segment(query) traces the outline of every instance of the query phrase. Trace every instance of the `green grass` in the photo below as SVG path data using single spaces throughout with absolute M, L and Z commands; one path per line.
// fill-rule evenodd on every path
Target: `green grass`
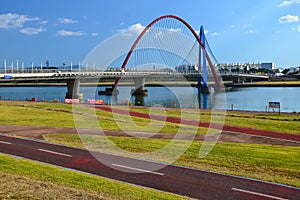
M 210 111 L 204 110 L 180 109 L 168 109 L 165 111 L 159 110 L 161 109 L 157 109 L 155 114 L 160 115 L 164 115 L 166 111 L 168 116 L 179 117 L 190 120 L 196 120 L 198 119 L 202 122 L 210 122 L 217 123 L 225 121 L 226 125 L 243 127 L 256 129 L 267 130 L 289 133 L 294 134 L 300 134 L 300 114 L 297 115 L 285 113 L 278 114 L 270 113 L 241 112 L 235 111 L 236 112 L 224 111 L 216 111 L 212 114 Z M 131 108 L 131 110 L 138 112 L 147 113 L 149 112 L 149 108 Z M 121 110 L 125 108 L 120 107 Z
M 176 133 L 180 130 L 181 133 L 194 133 L 203 134 L 207 132 L 207 128 L 201 128 L 176 124 L 154 120 L 152 121 L 148 119 L 143 119 L 135 117 L 129 117 L 125 115 L 114 114 L 96 109 L 96 111 L 88 107 L 76 106 L 75 114 L 73 114 L 72 105 L 62 104 L 37 103 L 25 102 L 0 102 L 0 107 L 1 111 L 0 116 L 0 124 L 2 124 L 36 126 L 61 127 L 66 127 L 73 128 L 75 127 L 74 120 L 75 120 L 77 128 L 87 128 L 98 129 L 100 127 L 105 130 L 115 130 L 136 131 L 151 132 L 172 133 Z M 96 117 L 92 116 L 96 113 Z
M 21 181 L 25 177 L 29 178 L 29 183 L 37 183 L 49 184 L 47 183 L 55 184 L 57 190 L 65 190 L 66 188 L 73 188 L 71 192 L 84 190 L 87 191 L 100 199 L 171 199 L 185 199 L 183 197 L 150 189 L 127 184 L 116 181 L 71 170 L 68 170 L 50 165 L 38 163 L 38 162 L 14 158 L 8 155 L 0 154 L 0 171 L 8 175 L 13 174 L 20 177 L 16 181 Z M 24 197 L 31 195 L 23 191 L 18 191 L 18 193 L 14 193 L 10 198 L 19 199 L 28 199 Z M 2 194 L 3 199 L 6 199 L 7 195 L 0 192 L 0 198 Z M 35 188 L 39 189 L 39 185 L 32 185 L 31 189 Z M 2 179 L 0 182 L 0 188 L 2 187 L 1 183 L 5 184 Z M 4 185 L 5 189 L 11 185 Z M 35 199 L 42 199 L 41 196 Z M 44 191 L 47 192 L 47 187 Z M 40 190 L 35 192 L 41 192 Z
M 253 82 L 250 84 L 255 84 L 253 85 L 258 84 L 273 85 L 282 84 L 280 85 L 289 84 L 299 84 L 300 82 L 300 81 L 280 81 L 272 79 L 271 81 L 259 82 Z
M 76 107 L 77 114 L 73 116 L 72 105 L 62 104 L 19 102 L 0 102 L 0 107 L 1 111 L 0 116 L 0 124 L 28 125 L 35 126 L 66 127 L 75 127 L 74 122 L 74 116 L 76 116 L 76 121 L 79 122 L 79 127 L 86 128 L 94 128 L 98 127 L 98 122 L 102 129 L 111 130 L 120 130 L 153 132 L 172 133 L 176 133 L 179 127 L 183 127 L 180 131 L 184 133 L 196 132 L 200 134 L 206 133 L 208 129 L 202 128 L 197 129 L 193 127 L 169 123 L 164 123 L 156 120 L 152 121 L 148 119 L 142 119 L 134 117 L 130 117 L 123 115 L 114 114 L 96 109 L 95 111 L 85 107 Z M 182 109 L 163 109 L 151 108 L 152 112 L 157 115 L 167 113 L 168 116 L 179 117 L 190 120 L 200 120 L 202 122 L 212 122 L 217 123 L 225 121 L 226 125 L 245 127 L 250 128 L 283 132 L 294 134 L 300 134 L 300 115 L 283 114 L 279 115 L 271 113 L 267 113 L 233 112 L 215 112 L 213 116 L 209 111 L 204 110 Z M 129 108 L 132 110 L 137 112 L 148 113 L 150 108 Z M 93 112 L 96 113 L 96 123 L 93 122 L 93 117 L 88 115 Z M 119 106 L 118 109 L 126 109 L 128 108 Z
M 300 187 L 300 151 L 299 147 L 227 143 L 218 143 L 208 156 L 200 160 L 198 156 L 201 142 L 194 141 L 187 151 L 174 164 L 229 174 L 238 175 Z M 97 128 L 99 123 L 102 129 L 109 130 L 146 131 L 150 132 L 175 133 L 180 129 L 180 133 L 185 133 L 196 132 L 200 134 L 206 133 L 207 129 L 204 128 L 196 129 L 192 127 L 169 123 L 165 123 L 121 115 L 116 114 L 114 119 L 114 114 L 96 109 L 96 118 L 91 117 L 93 114 L 89 108 L 81 106 L 76 109 L 76 115 L 72 111 L 72 105 L 49 103 L 15 102 L 0 102 L 0 124 L 7 124 L 37 126 L 62 127 L 75 127 L 74 120 L 82 122 L 78 125 L 83 128 Z M 246 127 L 290 133 L 295 134 L 300 134 L 300 115 L 283 114 L 279 115 L 268 113 L 232 112 L 215 112 L 213 118 L 217 121 L 221 121 L 225 118 L 227 125 Z M 68 182 L 62 184 L 64 178 L 69 178 L 64 175 L 59 175 L 56 180 L 52 180 L 52 176 L 56 177 L 60 172 L 50 170 L 42 172 L 43 177 L 37 177 L 36 172 L 31 162 L 26 162 L 27 168 L 17 160 L 7 166 L 6 161 L 0 160 L 0 171 L 7 173 L 12 173 L 37 180 L 46 181 L 60 185 L 74 187 L 81 187 Z M 108 137 L 117 146 L 129 152 L 152 152 L 159 149 L 169 143 L 169 140 L 159 139 L 148 139 L 121 137 Z M 199 120 L 205 122 L 210 121 L 212 117 L 209 111 L 201 110 L 201 111 L 189 109 L 169 109 L 163 110 L 157 109 L 153 109 L 153 114 L 167 114 L 171 116 L 177 117 L 182 115 L 184 119 Z M 48 141 L 59 143 L 71 146 L 83 147 L 82 142 L 78 136 L 66 134 L 44 135 Z M 86 136 L 85 140 L 91 149 L 106 151 L 107 149 L 101 149 L 95 142 L 100 142 L 104 143 L 102 138 L 93 136 Z M 145 113 L 149 112 L 149 108 L 130 108 L 131 110 Z M 34 162 L 36 168 L 45 168 Z M 182 145 L 186 141 L 179 141 L 177 145 Z M 83 186 L 87 188 L 92 188 L 96 186 Z M 109 197 L 115 197 L 114 194 L 108 194 Z M 117 107 L 120 109 L 128 109 L 125 107 Z M 107 194 L 106 189 L 103 189 L 104 194 Z M 81 180 L 86 178 L 79 176 Z M 77 175 L 73 174 L 75 180 Z M 140 195 L 136 198 L 143 198 Z M 64 177 L 60 180 L 59 176 Z M 30 171 L 31 167 L 34 171 Z M 58 168 L 58 171 L 63 169 Z M 21 169 L 15 169 L 21 167 Z
M 203 159 L 198 158 L 199 152 L 202 142 L 194 141 L 190 147 L 187 150 L 174 164 L 222 173 L 243 176 L 253 178 L 300 187 L 300 147 L 280 146 L 271 145 L 227 143 L 217 143 L 211 152 Z M 48 134 L 44 136 L 47 141 L 81 148 L 85 147 L 82 142 L 83 141 L 90 150 L 107 151 L 106 143 L 103 137 L 99 136 L 92 136 L 86 135 L 81 138 L 77 135 L 71 134 Z M 171 140 L 161 139 L 119 137 L 108 137 L 113 143 L 124 150 L 131 152 L 137 152 L 141 153 L 154 151 L 163 147 Z M 181 141 L 178 147 L 185 144 L 186 141 Z
M 65 127 L 74 127 L 74 123 L 73 118 L 72 109 L 71 105 L 59 104 L 55 104 L 37 103 L 37 104 L 26 102 L 0 102 L 0 110 L 1 108 L 0 117 L 0 123 L 3 124 L 24 125 L 39 126 Z

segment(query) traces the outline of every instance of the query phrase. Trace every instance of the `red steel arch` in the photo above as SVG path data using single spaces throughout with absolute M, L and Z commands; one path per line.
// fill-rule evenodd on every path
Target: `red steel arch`
M 143 31 L 138 37 L 132 46 L 127 55 L 121 67 L 121 69 L 125 69 L 128 62 L 134 50 L 141 39 L 148 30 L 156 23 L 161 20 L 169 18 L 175 19 L 179 21 L 185 25 L 191 32 L 194 36 L 202 48 L 203 49 L 206 51 L 204 46 L 200 39 L 200 38 L 195 31 L 186 21 L 179 17 L 174 15 L 165 15 L 156 19 L 146 26 L 146 27 Z M 221 83 L 218 77 L 212 62 L 207 52 L 206 55 L 209 64 L 211 68 L 212 72 L 214 76 L 216 85 L 220 86 L 221 84 Z M 120 77 L 118 77 L 115 81 L 113 86 L 113 90 L 115 88 L 118 83 L 120 79 Z

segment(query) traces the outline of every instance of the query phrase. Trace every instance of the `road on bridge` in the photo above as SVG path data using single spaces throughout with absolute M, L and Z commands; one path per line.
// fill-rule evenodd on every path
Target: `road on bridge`
M 279 200 L 288 199 L 300 199 L 300 190 L 296 188 L 249 179 L 238 177 L 230 176 L 204 171 L 183 167 L 171 165 L 165 166 L 160 163 L 153 162 L 117 156 L 109 154 L 99 153 L 93 152 L 106 161 L 106 165 L 96 159 L 86 150 L 51 144 L 40 141 L 16 138 L 3 135 L 0 135 L 0 152 L 52 164 L 93 174 L 109 178 L 134 184 L 157 189 L 186 196 L 193 198 L 202 199 L 275 199 Z M 164 167 L 156 171 L 150 171 L 153 168 Z

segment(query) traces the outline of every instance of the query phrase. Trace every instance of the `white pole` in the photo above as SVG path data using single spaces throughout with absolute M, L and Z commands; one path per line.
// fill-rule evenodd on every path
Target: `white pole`
M 4 59 L 4 71 L 6 75 L 6 59 Z
M 41 61 L 41 65 L 40 68 L 42 72 L 42 63 Z
M 79 66 L 79 72 L 80 70 L 81 62 L 79 60 L 78 68 Z
M 33 73 L 34 63 L 32 61 L 31 65 L 32 69 L 32 73 Z
M 24 62 L 21 63 L 22 72 L 24 72 Z
M 18 74 L 18 72 L 19 68 L 18 70 L 19 66 L 18 68 L 19 61 L 17 59 L 16 62 L 16 70 Z
M 72 60 L 70 66 L 72 72 Z
M 11 63 L 11 68 L 13 74 L 13 60 Z

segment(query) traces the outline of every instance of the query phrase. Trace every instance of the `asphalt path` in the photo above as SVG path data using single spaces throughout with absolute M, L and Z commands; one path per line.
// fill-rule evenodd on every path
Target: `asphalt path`
M 125 182 L 178 194 L 198 199 L 232 199 L 268 199 L 283 200 L 288 199 L 293 200 L 300 199 L 300 189 L 283 185 L 276 184 L 250 179 L 226 175 L 177 166 L 171 165 L 166 166 L 162 163 L 148 161 L 117 156 L 109 154 L 93 152 L 92 154 L 88 151 L 81 149 L 46 143 L 42 141 L 16 138 L 4 135 L 0 135 L 0 152 L 43 162 L 63 167 L 77 170 Z M 155 167 L 159 170 L 152 171 Z M 94 157 L 100 158 L 101 162 Z

